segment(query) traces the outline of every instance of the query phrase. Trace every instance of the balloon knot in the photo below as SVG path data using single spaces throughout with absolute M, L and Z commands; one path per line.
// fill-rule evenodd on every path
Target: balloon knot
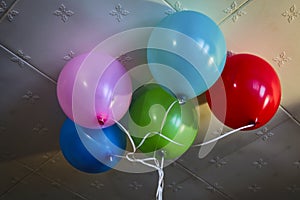
M 229 57 L 235 55 L 235 53 L 229 50 L 228 52 L 227 50 L 227 57 Z
M 186 102 L 186 97 L 184 96 L 180 96 L 179 95 L 178 100 L 179 105 L 184 105 Z
M 260 123 L 257 121 L 257 118 L 254 122 L 254 120 L 249 121 L 249 124 L 247 125 L 253 125 L 253 127 L 257 125 L 258 124 Z
M 97 118 L 99 125 L 103 126 L 105 124 L 106 120 L 105 118 L 101 116 L 97 116 Z
M 113 158 L 110 154 L 109 159 L 111 163 L 113 160 Z
M 160 158 L 165 157 L 166 157 L 167 152 L 164 150 L 161 150 L 157 151 L 157 154 Z

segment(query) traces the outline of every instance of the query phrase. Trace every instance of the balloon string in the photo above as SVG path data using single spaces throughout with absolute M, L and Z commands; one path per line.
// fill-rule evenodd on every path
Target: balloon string
M 163 195 L 164 183 L 164 173 L 163 169 L 164 165 L 164 154 L 161 159 L 161 163 L 160 167 L 158 161 L 156 163 L 157 166 L 159 166 L 158 175 L 159 175 L 158 188 L 157 187 L 156 198 L 158 200 L 162 200 Z
M 136 148 L 137 149 L 131 136 L 127 129 L 120 123 L 118 121 L 114 120 L 113 120 L 126 134 L 130 141 L 131 145 L 133 149 L 133 152 L 136 152 Z
M 183 145 L 176 142 L 167 137 L 162 134 L 161 133 L 164 125 L 166 121 L 167 116 L 171 109 L 178 101 L 179 100 L 176 100 L 170 105 L 166 112 L 162 121 L 162 124 L 160 128 L 160 132 L 151 132 L 145 135 L 145 136 L 142 140 L 140 144 L 136 147 L 132 138 L 129 132 L 121 123 L 116 120 L 112 119 L 126 134 L 130 141 L 131 145 L 133 149 L 133 152 L 136 152 L 137 149 L 142 146 L 142 145 L 145 141 L 151 134 L 158 135 L 163 138 L 173 143 L 178 145 L 183 146 Z
M 150 132 L 146 134 L 144 138 L 143 138 L 141 143 L 139 144 L 137 148 L 139 148 L 150 135 L 158 135 L 164 139 L 172 143 L 180 146 L 184 146 L 184 145 L 177 142 L 171 139 L 164 135 L 159 132 Z
M 162 156 L 161 164 L 159 164 L 159 161 L 155 158 L 138 159 L 134 157 L 134 153 L 132 152 L 126 154 L 126 158 L 131 162 L 137 162 L 149 167 L 156 169 L 158 172 L 159 177 L 157 189 L 156 194 L 156 199 L 158 200 L 162 200 L 164 185 L 164 173 L 163 169 L 164 165 L 164 156 Z M 153 160 L 155 164 L 156 165 L 151 164 L 145 161 L 147 161 L 148 160 Z M 132 155 L 132 158 L 129 157 L 129 155 Z
M 164 125 L 165 127 L 166 120 L 170 111 L 177 102 L 181 102 L 178 99 L 174 101 L 168 108 L 165 113 L 161 124 L 160 131 L 158 134 L 162 137 L 170 142 L 171 142 L 178 145 L 183 146 L 183 145 L 176 142 L 168 138 L 161 134 L 163 130 Z M 154 153 L 154 157 L 156 157 L 156 150 Z M 157 142 L 158 144 L 159 139 Z
M 117 121 L 115 121 L 123 130 L 127 135 L 130 140 L 132 146 L 134 150 L 135 153 L 136 151 L 136 149 L 140 147 L 151 134 L 158 135 L 168 141 L 180 146 L 184 146 L 184 145 L 174 141 L 169 138 L 158 132 L 151 132 L 145 135 L 141 142 L 138 146 L 139 147 L 135 147 L 135 145 L 132 138 L 131 137 L 129 133 L 124 126 Z M 250 124 L 231 131 L 219 136 L 219 137 L 214 138 L 208 141 L 198 144 L 191 146 L 194 147 L 204 146 L 206 145 L 217 141 L 221 139 L 239 131 L 242 130 L 253 127 L 256 125 L 254 124 Z M 176 102 L 173 102 L 173 106 L 174 104 Z M 172 106 L 171 104 L 170 108 Z
M 131 143 L 133 150 L 132 152 L 127 152 L 126 156 L 114 155 L 117 157 L 126 158 L 128 161 L 140 163 L 151 168 L 154 168 L 158 173 L 159 177 L 157 189 L 156 194 L 156 199 L 158 200 L 162 200 L 163 195 L 164 183 L 164 173 L 163 169 L 164 165 L 164 152 L 162 152 L 163 154 L 161 159 L 161 163 L 160 165 L 158 160 L 155 156 L 155 154 L 154 157 L 139 159 L 141 158 L 135 158 L 134 154 L 135 154 L 137 149 L 142 146 L 142 145 L 145 141 L 150 135 L 158 135 L 163 138 L 177 145 L 183 146 L 183 144 L 178 143 L 163 135 L 159 132 L 150 132 L 145 135 L 142 140 L 138 146 L 135 146 L 135 145 L 131 136 L 128 131 L 122 124 L 117 121 L 114 120 L 118 125 L 127 135 Z M 200 144 L 193 145 L 193 147 L 203 146 L 211 143 L 228 136 L 241 130 L 249 128 L 255 126 L 255 124 L 250 124 L 231 131 L 211 140 L 208 141 Z M 173 102 L 169 108 L 166 113 L 168 113 L 172 107 L 176 102 Z M 154 165 L 146 161 L 152 161 L 156 164 Z
M 155 134 L 153 135 L 158 135 L 169 141 L 179 145 L 182 145 L 180 144 L 175 142 L 158 132 L 151 132 L 145 135 L 144 137 L 138 146 L 135 146 L 135 145 L 131 136 L 128 131 L 122 124 L 115 120 L 114 120 L 117 124 L 127 135 L 131 143 L 133 150 L 132 152 L 127 152 L 126 156 L 114 155 L 114 156 L 122 158 L 126 158 L 128 161 L 133 162 L 137 162 L 149 167 L 153 168 L 158 171 L 159 178 L 158 183 L 156 195 L 156 199 L 158 200 L 162 200 L 162 197 L 164 185 L 164 180 L 163 182 L 164 177 L 164 173 L 163 169 L 164 165 L 164 155 L 162 155 L 161 164 L 159 164 L 159 161 L 154 157 L 140 159 L 135 157 L 134 155 L 137 149 L 142 146 L 142 145 L 149 136 Z M 146 161 L 152 161 L 156 164 L 154 165 Z
M 170 105 L 165 114 L 161 124 L 160 131 L 161 133 L 162 131 L 162 130 L 165 124 L 166 120 L 167 117 L 170 111 L 175 104 L 176 103 L 179 101 L 177 100 L 175 101 Z
M 247 129 L 248 128 L 253 127 L 256 125 L 254 124 L 249 124 L 251 125 L 247 125 L 231 131 L 219 136 L 219 137 L 214 138 L 211 140 L 207 141 L 203 143 L 198 144 L 191 146 L 194 147 L 204 146 L 206 145 L 217 141 L 232 134 L 237 132 L 241 130 Z

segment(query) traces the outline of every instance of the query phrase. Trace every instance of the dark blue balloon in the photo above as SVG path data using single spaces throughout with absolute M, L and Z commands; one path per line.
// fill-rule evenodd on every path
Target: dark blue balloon
M 119 162 L 120 158 L 114 155 L 123 155 L 126 147 L 126 135 L 117 125 L 113 125 L 109 127 L 102 129 L 88 129 L 77 125 L 72 121 L 70 119 L 66 119 L 61 129 L 60 138 L 60 146 L 63 154 L 66 160 L 75 168 L 83 172 L 90 173 L 99 173 L 104 172 L 109 170 Z

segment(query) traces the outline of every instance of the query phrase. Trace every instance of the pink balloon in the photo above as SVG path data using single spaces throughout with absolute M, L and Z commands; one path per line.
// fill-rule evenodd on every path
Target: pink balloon
M 65 114 L 77 124 L 89 128 L 103 128 L 111 125 L 122 118 L 127 111 L 129 107 L 131 99 L 132 91 L 131 79 L 126 70 L 115 58 L 105 54 L 97 52 L 94 52 L 90 54 L 83 54 L 75 57 L 66 64 L 59 75 L 57 86 L 57 94 L 60 105 Z

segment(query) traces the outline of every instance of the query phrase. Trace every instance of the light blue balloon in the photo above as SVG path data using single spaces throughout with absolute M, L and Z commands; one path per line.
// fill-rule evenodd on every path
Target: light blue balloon
M 173 91 L 178 98 L 191 99 L 203 93 L 214 84 L 221 74 L 224 68 L 227 50 L 224 35 L 215 22 L 205 15 L 194 11 L 180 11 L 166 17 L 153 29 L 148 42 L 147 57 L 150 70 L 154 78 L 159 84 L 163 85 Z

